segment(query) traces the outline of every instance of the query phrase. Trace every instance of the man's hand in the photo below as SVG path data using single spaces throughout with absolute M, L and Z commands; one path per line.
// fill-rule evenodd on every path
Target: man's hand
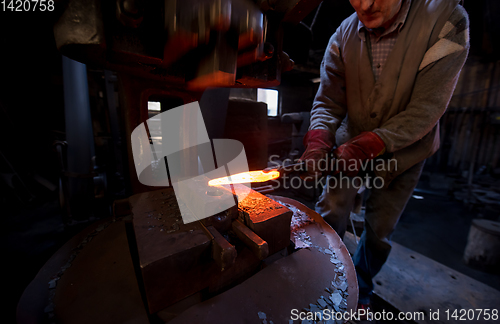
M 322 175 L 325 171 L 329 170 L 330 165 L 332 161 L 331 160 L 330 153 L 334 144 L 334 136 L 330 131 L 322 129 L 315 129 L 307 132 L 303 140 L 303 143 L 306 149 L 302 156 L 298 159 L 301 161 L 305 161 L 307 171 L 301 177 L 306 180 L 311 179 L 311 180 Z
M 337 164 L 336 162 L 337 169 L 334 174 L 340 173 L 341 172 L 350 177 L 355 177 L 361 169 L 364 169 L 363 165 L 367 165 L 366 161 L 371 160 L 385 152 L 386 145 L 377 134 L 373 132 L 364 132 L 359 135 L 351 139 L 334 150 L 334 154 L 337 159 Z

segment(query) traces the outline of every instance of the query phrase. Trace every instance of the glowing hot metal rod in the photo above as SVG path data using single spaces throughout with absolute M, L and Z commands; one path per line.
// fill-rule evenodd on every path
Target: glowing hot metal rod
M 208 184 L 210 186 L 225 185 L 229 184 L 242 183 L 263 182 L 275 179 L 280 176 L 280 172 L 276 170 L 272 170 L 268 172 L 261 170 L 259 171 L 254 171 L 244 172 L 236 174 L 226 177 L 217 178 L 209 181 Z
M 230 184 L 242 183 L 263 182 L 279 178 L 279 177 L 291 172 L 302 172 L 306 163 L 302 162 L 296 164 L 281 166 L 277 168 L 269 168 L 264 170 L 244 172 L 225 177 L 217 178 L 209 181 L 208 184 L 210 186 L 225 185 Z

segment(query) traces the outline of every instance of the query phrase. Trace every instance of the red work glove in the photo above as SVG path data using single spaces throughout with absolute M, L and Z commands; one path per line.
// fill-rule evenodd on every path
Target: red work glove
M 382 154 L 385 152 L 385 144 L 377 134 L 373 132 L 364 132 L 359 135 L 351 139 L 333 151 L 337 159 L 336 165 L 337 169 L 334 174 L 341 172 L 350 177 L 355 177 L 363 167 L 367 165 L 366 161 L 369 161 Z
M 306 163 L 307 172 L 301 176 L 304 179 L 313 179 L 318 176 L 322 175 L 324 171 L 326 171 L 327 164 L 330 164 L 330 159 L 329 155 L 334 145 L 334 136 L 330 131 L 322 129 L 315 129 L 307 132 L 303 140 L 303 143 L 306 149 L 302 156 L 298 159 L 301 161 L 305 161 Z

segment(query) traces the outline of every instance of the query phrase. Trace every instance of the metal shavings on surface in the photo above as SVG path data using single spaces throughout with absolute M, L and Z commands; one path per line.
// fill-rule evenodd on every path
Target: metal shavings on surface
M 267 317 L 265 313 L 259 311 L 258 314 L 259 319 L 261 320 L 261 324 L 274 324 L 272 320 L 267 321 Z
M 330 260 L 333 264 L 337 264 L 341 263 L 341 261 L 337 259 L 335 255 L 332 255 L 330 259 Z
M 247 213 L 251 212 L 258 215 L 265 212 L 269 210 L 280 209 L 283 207 L 281 206 L 277 206 L 272 204 L 274 201 L 267 197 L 262 198 L 258 197 L 253 197 L 247 196 L 246 198 L 238 202 L 238 209 L 239 209 Z
M 308 215 L 294 206 L 293 205 L 276 200 L 276 202 L 288 208 L 293 213 L 292 215 L 290 227 L 291 227 L 291 233 L 293 237 L 295 242 L 296 248 L 306 248 L 314 246 L 311 241 L 310 237 L 302 227 L 313 222 L 312 218 L 311 220 Z
M 334 305 L 339 306 L 341 304 L 342 300 L 342 295 L 338 292 L 340 291 L 336 291 L 336 292 L 331 294 L 330 299 Z
M 314 222 L 307 214 L 292 205 L 276 200 L 276 202 L 285 206 L 293 212 L 291 223 L 291 232 L 295 242 L 296 248 L 315 248 L 321 253 L 330 256 L 330 261 L 335 267 L 333 274 L 333 280 L 330 287 L 326 287 L 325 290 L 328 294 L 327 297 L 321 296 L 317 300 L 315 304 L 309 304 L 309 307 L 303 308 L 303 311 L 321 314 L 327 309 L 331 312 L 343 312 L 347 311 L 348 284 L 346 280 L 345 267 L 342 262 L 337 256 L 334 247 L 330 245 L 327 249 L 313 244 L 309 235 L 303 227 L 306 225 Z M 318 318 L 318 321 L 312 320 L 305 320 L 301 323 L 326 323 L 330 324 L 339 323 L 343 323 L 343 321 L 337 321 L 333 320 L 323 321 Z
M 300 210 L 294 206 L 290 204 L 285 203 L 278 200 L 275 201 L 288 208 L 293 213 L 291 221 L 291 230 L 292 232 L 308 224 L 313 223 L 313 220 L 309 218 L 309 216 L 304 212 Z
M 327 306 L 327 302 L 322 298 L 321 298 L 317 300 L 318 304 L 323 308 L 326 308 Z
M 299 229 L 291 233 L 294 237 L 295 241 L 295 247 L 298 248 L 304 248 L 313 247 L 310 236 L 308 235 L 304 229 Z
M 344 292 L 345 292 L 348 287 L 348 285 L 346 281 L 340 281 L 339 283 L 333 282 L 332 283 L 333 286 L 338 289 Z

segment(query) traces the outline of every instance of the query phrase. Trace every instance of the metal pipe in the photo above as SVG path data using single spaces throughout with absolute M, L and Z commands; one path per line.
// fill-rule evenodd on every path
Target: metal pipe
M 77 175 L 68 179 L 69 188 L 69 201 L 72 215 L 81 218 L 88 216 L 90 211 L 90 207 L 89 200 L 93 198 L 92 177 L 92 173 L 93 169 L 92 158 L 95 154 L 94 147 L 94 142 L 88 89 L 86 65 L 62 56 L 64 93 L 65 119 L 67 150 L 67 173 Z

